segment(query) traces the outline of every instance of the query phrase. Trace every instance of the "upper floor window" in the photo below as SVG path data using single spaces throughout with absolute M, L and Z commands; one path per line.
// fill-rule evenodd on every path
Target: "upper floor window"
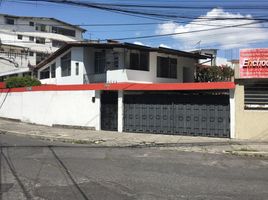
M 63 77 L 67 76 L 71 76 L 71 52 L 70 52 L 66 54 L 62 57 L 61 58 L 61 76 Z
M 22 41 L 23 37 L 22 35 L 18 35 L 17 37 L 20 41 L 21 39 Z
M 34 37 L 30 36 L 29 37 L 29 41 L 34 41 Z
M 36 65 L 48 57 L 49 54 L 42 53 L 40 52 L 36 52 Z
M 36 38 L 36 43 L 39 44 L 45 44 L 45 38 L 37 37 Z
M 165 57 L 159 57 L 158 55 L 157 60 L 157 77 L 166 78 L 177 78 L 177 59 L 173 58 Z
M 52 40 L 52 46 L 54 47 L 58 47 L 58 48 L 62 47 L 65 43 L 65 42 L 57 40 Z
M 75 34 L 75 30 L 68 29 L 60 27 L 52 26 L 52 32 L 55 33 L 64 35 L 69 36 L 75 37 L 76 33 Z
M 95 73 L 105 73 L 105 69 L 106 61 L 105 51 L 101 51 L 103 52 L 95 52 Z
M 118 69 L 119 67 L 119 53 L 118 52 L 114 52 L 113 55 L 113 67 L 114 69 Z
M 76 75 L 79 75 L 79 62 L 75 62 L 77 63 L 74 65 L 76 65 L 75 72 Z
M 129 68 L 131 69 L 138 70 L 149 71 L 149 52 L 139 51 L 134 51 L 130 53 L 130 59 Z
M 28 52 L 29 56 L 33 57 L 31 56 L 34 56 L 34 52 L 30 51 L 29 50 L 29 54 Z
M 29 24 L 29 26 L 34 26 L 34 22 L 30 21 Z
M 14 25 L 15 23 L 15 19 L 13 18 L 8 18 L 10 17 L 6 18 L 5 19 L 5 23 L 9 25 Z
M 36 24 L 36 30 L 39 31 L 44 32 L 48 32 L 46 27 L 48 27 L 44 24 Z

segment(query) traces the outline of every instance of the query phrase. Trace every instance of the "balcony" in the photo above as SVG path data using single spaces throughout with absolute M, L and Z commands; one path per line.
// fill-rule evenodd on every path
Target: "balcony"
M 83 78 L 83 82 L 84 84 L 95 83 L 106 83 L 106 73 L 103 73 L 99 74 L 84 74 Z
M 127 69 L 116 69 L 114 70 L 109 70 L 108 69 L 106 73 L 96 74 L 85 74 L 84 77 L 84 84 L 95 83 L 115 83 L 130 82 L 149 83 L 153 83 L 157 82 L 161 83 L 170 82 L 168 83 L 177 82 L 181 82 L 180 79 L 166 78 L 162 78 L 156 77 L 156 72 L 148 71 L 137 70 Z

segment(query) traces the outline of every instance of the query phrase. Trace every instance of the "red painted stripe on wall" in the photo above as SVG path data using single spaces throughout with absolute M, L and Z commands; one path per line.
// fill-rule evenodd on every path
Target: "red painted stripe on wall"
M 0 92 L 21 92 L 42 91 L 67 91 L 90 90 L 111 90 L 115 91 L 119 90 L 134 91 L 163 91 L 167 90 L 169 91 L 192 90 L 221 90 L 234 89 L 235 87 L 234 82 L 210 82 L 208 83 L 154 83 L 150 84 L 132 83 L 113 83 L 109 84 L 105 83 L 87 84 L 79 85 L 46 85 L 29 87 L 19 88 L 5 89 L 1 89 Z

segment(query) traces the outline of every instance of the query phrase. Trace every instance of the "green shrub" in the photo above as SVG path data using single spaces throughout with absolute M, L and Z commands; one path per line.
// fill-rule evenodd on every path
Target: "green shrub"
M 226 81 L 230 81 L 231 79 L 234 75 L 234 71 L 231 67 L 227 66 L 200 66 L 196 68 L 195 79 L 196 82 L 209 82 Z
M 6 88 L 15 88 L 24 87 L 37 86 L 41 85 L 41 82 L 35 78 L 31 78 L 30 76 L 26 76 L 24 77 L 12 77 L 8 78 L 5 80 Z

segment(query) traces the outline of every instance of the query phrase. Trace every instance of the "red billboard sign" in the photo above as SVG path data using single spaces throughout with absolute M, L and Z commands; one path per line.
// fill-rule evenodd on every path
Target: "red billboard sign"
M 240 50 L 240 69 L 239 67 L 240 78 L 268 78 L 268 48 L 265 48 L 261 49 L 244 49 Z

